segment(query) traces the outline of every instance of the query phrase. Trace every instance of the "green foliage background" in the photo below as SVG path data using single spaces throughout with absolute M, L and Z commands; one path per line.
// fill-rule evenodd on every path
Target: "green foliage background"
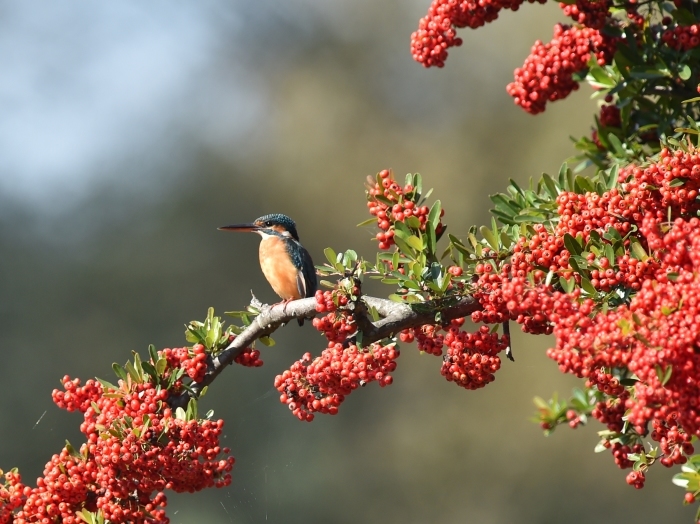
M 185 321 L 203 317 L 209 305 L 220 311 L 243 308 L 252 289 L 262 301 L 275 299 L 257 268 L 257 238 L 221 234 L 215 227 L 272 212 L 286 212 L 297 221 L 302 241 L 319 264 L 324 246 L 371 255 L 370 234 L 353 226 L 367 217 L 362 184 L 366 175 L 391 166 L 400 178 L 407 172 L 420 172 L 445 207 L 448 230 L 460 237 L 472 223 L 488 223 L 489 194 L 504 190 L 509 176 L 522 182 L 544 170 L 555 175 L 562 160 L 574 153 L 569 137 L 589 134 L 595 108 L 587 88 L 532 118 L 514 106 L 504 89 L 536 38 L 549 41 L 553 23 L 564 18 L 556 5 L 527 5 L 477 32 L 463 30 L 464 47 L 451 53 L 449 68 L 425 71 L 410 59 L 409 37 L 429 2 L 366 0 L 328 4 L 325 18 L 316 7 L 298 1 L 298 19 L 279 16 L 274 3 L 240 2 L 235 7 L 252 13 L 246 57 L 264 80 L 268 115 L 251 151 L 204 140 L 207 122 L 192 122 L 182 128 L 180 141 L 143 158 L 117 159 L 102 167 L 104 182 L 79 206 L 50 216 L 0 194 L 0 383 L 0 468 L 17 467 L 30 483 L 66 438 L 79 444 L 79 415 L 62 413 L 51 402 L 50 393 L 64 374 L 85 378 L 109 375 L 112 361 L 124 362 L 133 350 L 182 345 Z M 678 504 L 683 493 L 669 482 L 671 471 L 654 471 L 642 493 L 629 488 L 608 456 L 592 454 L 598 426 L 558 431 L 546 439 L 530 420 L 533 395 L 566 394 L 578 381 L 560 374 L 544 354 L 549 339 L 515 334 L 515 364 L 505 361 L 495 383 L 477 392 L 462 391 L 439 376 L 439 360 L 405 347 L 392 386 L 381 391 L 372 386 L 348 399 L 339 417 L 318 417 L 311 425 L 298 422 L 278 400 L 271 380 L 305 351 L 319 353 L 325 340 L 308 325 L 301 329 L 291 325 L 275 335 L 277 346 L 264 350 L 262 369 L 229 368 L 210 389 L 200 407 L 226 419 L 226 444 L 237 459 L 230 488 L 168 498 L 172 523 L 337 522 L 548 523 L 689 521 L 693 511 Z M 230 75 L 236 66 L 223 39 L 211 59 L 209 75 Z M 125 169 L 141 171 L 144 178 L 162 181 L 155 192 L 122 183 L 118 174 Z M 168 166 L 155 159 L 177 155 L 181 177 L 161 177 Z

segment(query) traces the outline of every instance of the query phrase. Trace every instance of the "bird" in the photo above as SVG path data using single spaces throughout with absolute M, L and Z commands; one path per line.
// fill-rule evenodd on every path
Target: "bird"
M 238 232 L 251 232 L 259 234 L 262 238 L 259 249 L 259 260 L 262 271 L 269 284 L 285 305 L 290 301 L 313 296 L 317 289 L 317 279 L 313 261 L 310 255 L 300 242 L 295 223 L 291 218 L 283 214 L 276 213 L 264 215 L 251 223 L 237 224 L 219 227 L 218 230 Z M 303 325 L 304 318 L 298 318 L 299 326 Z

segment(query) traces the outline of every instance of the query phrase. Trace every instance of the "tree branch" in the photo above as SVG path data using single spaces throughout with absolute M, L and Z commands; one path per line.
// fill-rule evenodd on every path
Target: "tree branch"
M 479 303 L 471 296 L 452 299 L 448 305 L 440 302 L 430 302 L 412 306 L 377 297 L 363 296 L 358 301 L 349 303 L 348 307 L 362 335 L 362 344 L 368 344 L 392 336 L 405 329 L 435 323 L 435 315 L 439 310 L 442 323 L 466 316 L 479 309 Z M 205 387 L 212 383 L 218 375 L 251 345 L 257 339 L 269 335 L 293 319 L 314 317 L 316 313 L 316 298 L 312 297 L 272 306 L 263 306 L 261 313 L 233 340 L 229 346 L 217 355 L 209 358 L 207 371 L 204 380 L 190 385 L 191 390 L 171 399 L 170 403 L 172 407 L 185 407 L 190 397 L 197 397 Z M 376 321 L 372 320 L 368 309 L 374 309 L 382 318 Z

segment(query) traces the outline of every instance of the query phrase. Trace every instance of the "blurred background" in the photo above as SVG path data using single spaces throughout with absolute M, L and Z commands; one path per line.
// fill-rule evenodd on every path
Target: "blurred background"
M 319 264 L 325 246 L 374 256 L 373 230 L 354 228 L 366 215 L 363 178 L 390 167 L 401 180 L 406 172 L 420 172 L 446 208 L 449 230 L 457 236 L 488 220 L 489 194 L 503 189 L 509 176 L 520 182 L 553 171 L 574 152 L 569 137 L 589 133 L 595 106 L 586 87 L 535 118 L 518 109 L 504 90 L 536 39 L 551 40 L 553 23 L 565 20 L 557 5 L 528 5 L 477 31 L 461 30 L 464 46 L 453 50 L 444 70 L 423 70 L 409 55 L 409 36 L 427 11 L 429 0 L 265 0 L 135 1 L 89 3 L 12 1 L 0 5 L 0 384 L 0 468 L 17 466 L 30 484 L 66 439 L 80 445 L 79 416 L 58 410 L 50 399 L 62 376 L 112 378 L 110 366 L 148 348 L 182 346 L 185 322 L 204 318 L 208 305 L 221 312 L 246 307 L 252 289 L 263 302 L 277 300 L 258 269 L 256 235 L 223 235 L 215 227 L 278 211 L 295 218 L 303 242 Z M 627 486 L 609 454 L 594 455 L 598 423 L 574 431 L 562 428 L 546 439 L 531 421 L 533 395 L 567 394 L 578 381 L 562 374 L 543 354 L 551 340 L 515 334 L 515 363 L 505 361 L 495 383 L 471 393 L 446 382 L 439 374 L 440 360 L 404 346 L 393 386 L 380 391 L 374 384 L 348 398 L 338 417 L 317 417 L 313 424 L 298 422 L 279 401 L 272 379 L 306 351 L 319 354 L 326 341 L 307 324 L 302 330 L 293 324 L 276 333 L 277 346 L 263 351 L 263 368 L 231 367 L 216 381 L 201 404 L 226 420 L 225 442 L 237 459 L 231 487 L 189 495 L 168 495 L 172 523 L 484 523 L 691 522 L 693 509 L 681 507 L 682 491 L 670 484 L 671 471 L 655 467 L 641 493 Z

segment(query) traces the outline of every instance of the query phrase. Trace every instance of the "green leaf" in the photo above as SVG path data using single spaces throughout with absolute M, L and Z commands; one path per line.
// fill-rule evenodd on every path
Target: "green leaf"
M 160 357 L 156 362 L 155 369 L 158 376 L 161 377 L 164 373 L 167 367 L 167 359 Z
M 514 241 L 510 236 L 508 232 L 507 228 L 500 232 L 500 240 L 502 245 L 507 249 L 514 243 Z
M 426 246 L 428 253 L 432 254 L 436 252 L 436 248 L 437 238 L 436 234 L 435 229 L 430 221 L 426 221 Z
M 580 257 L 571 256 L 569 259 L 569 264 L 574 271 L 579 274 L 583 273 L 582 269 L 579 265 L 577 258 L 582 258 Z
M 413 216 L 409 216 L 404 219 L 404 221 L 409 227 L 415 231 L 419 231 L 421 226 L 420 221 L 417 217 Z
M 402 284 L 405 288 L 414 290 L 419 291 L 421 290 L 421 287 L 416 281 L 408 279 L 410 280 L 405 280 Z
M 692 12 L 685 8 L 677 8 L 673 10 L 672 9 L 671 14 L 674 20 L 678 22 L 682 25 L 687 26 L 696 23 L 696 18 Z
M 152 344 L 151 343 L 148 347 L 148 351 L 152 362 L 155 363 L 159 358 L 159 356 L 156 347 Z
M 509 188 L 514 194 L 518 194 L 522 196 L 523 197 L 525 197 L 525 193 L 513 179 L 509 179 Z
M 576 239 L 568 233 L 565 233 L 564 238 L 564 242 L 565 248 L 569 251 L 570 255 L 580 255 L 583 253 L 583 249 Z
M 622 238 L 620 234 L 615 228 L 611 227 L 604 232 L 603 238 L 612 242 L 622 241 Z
M 546 277 L 545 282 L 545 286 L 549 286 L 551 283 L 552 279 L 554 275 L 554 272 L 550 270 L 547 274 Z
M 334 267 L 337 261 L 337 254 L 332 248 L 328 247 L 324 249 L 324 254 L 329 263 Z
M 564 162 L 561 167 L 558 174 L 558 182 L 560 187 L 571 192 L 572 188 L 568 183 L 568 172 L 570 171 L 566 162 Z
M 498 241 L 491 230 L 485 226 L 481 226 L 479 230 L 484 238 L 495 252 L 498 252 Z
M 617 186 L 619 175 L 619 165 L 615 164 L 610 170 L 608 177 L 607 183 L 606 185 L 607 189 L 611 189 Z
M 373 217 L 363 221 L 355 226 L 358 227 L 363 227 L 369 225 L 378 223 L 377 222 L 377 218 Z
M 127 361 L 125 368 L 128 373 L 131 377 L 133 381 L 133 382 L 141 384 L 143 381 L 141 377 L 130 361 Z
M 625 157 L 626 155 L 624 148 L 619 138 L 612 132 L 607 135 L 607 138 L 612 147 L 615 154 L 620 157 Z
M 671 377 L 673 368 L 671 365 L 668 365 L 665 370 L 660 367 L 662 366 L 656 365 L 655 368 L 656 373 L 659 380 L 664 387 L 667 384 Z
M 414 235 L 411 235 L 407 240 L 408 245 L 410 246 L 417 251 L 421 251 L 424 249 L 424 245 L 422 240 L 418 237 Z
M 544 410 L 549 410 L 550 408 L 547 402 L 542 398 L 538 396 L 537 396 L 533 398 L 533 402 L 536 406 L 538 408 Z
M 691 69 L 688 65 L 684 64 L 681 68 L 678 73 L 679 78 L 680 78 L 685 81 L 689 79 L 690 78 L 692 73 Z
M 533 223 L 541 223 L 545 221 L 545 217 L 541 216 L 533 215 L 518 215 L 513 218 L 513 222 L 518 223 L 524 223 L 528 224 Z
M 269 336 L 261 336 L 259 339 L 262 344 L 268 347 L 272 347 L 276 344 L 274 340 Z
M 86 524 L 98 524 L 98 523 L 95 518 L 95 515 L 87 510 L 88 509 L 83 509 L 80 511 L 80 515 Z
M 669 182 L 669 187 L 673 188 L 683 186 L 686 182 L 686 180 L 682 178 L 675 178 Z
M 159 375 L 158 374 L 154 366 L 149 362 L 143 362 L 142 364 L 142 368 L 144 372 L 155 379 L 157 379 Z
M 584 276 L 581 276 L 581 286 L 588 294 L 592 296 L 596 296 L 597 295 L 597 291 L 593 286 L 590 280 Z
M 423 299 L 419 296 L 414 294 L 410 294 L 405 296 L 405 298 L 404 302 L 410 304 L 418 303 L 423 302 Z
M 118 390 L 119 388 L 113 384 L 105 380 L 98 378 L 95 379 L 103 386 L 103 390 L 107 391 L 108 390 Z
M 144 372 L 141 359 L 139 354 L 135 352 L 133 352 L 134 358 L 134 367 L 140 379 L 143 381 L 144 376 Z
M 198 403 L 195 398 L 191 398 L 187 405 L 186 416 L 186 420 L 197 420 L 198 414 Z
M 590 180 L 586 177 L 581 176 L 577 175 L 574 180 L 574 185 L 576 192 L 581 194 L 586 193 L 592 193 L 596 191 Z
M 589 70 L 586 80 L 595 88 L 610 88 L 614 87 L 616 83 L 614 79 L 610 76 L 606 70 L 599 66 L 592 66 Z
M 690 482 L 689 473 L 681 473 L 674 475 L 672 479 L 672 483 L 683 488 L 687 488 Z
M 642 246 L 636 238 L 630 238 L 630 252 L 631 256 L 637 259 L 642 261 L 647 260 L 648 256 L 646 252 Z
M 414 176 L 415 182 L 415 193 L 418 197 L 422 194 L 423 186 L 422 177 L 419 173 L 415 173 L 415 178 Z
M 632 330 L 632 326 L 629 321 L 623 318 L 617 322 L 617 326 L 621 329 L 621 334 L 625 337 L 630 334 Z
M 432 206 L 429 213 L 428 217 L 428 221 L 432 224 L 433 228 L 437 230 L 440 221 L 441 209 L 441 200 L 436 200 Z
M 396 245 L 403 254 L 413 259 L 412 248 L 407 244 L 406 240 L 397 235 L 395 230 L 394 241 Z
M 115 373 L 117 377 L 125 381 L 127 380 L 127 374 L 125 370 L 122 366 L 117 363 L 113 363 L 112 368 Z M 119 388 L 114 388 L 117 389 Z
M 657 69 L 652 67 L 642 66 L 636 66 L 631 69 L 629 74 L 631 78 L 638 79 L 655 79 L 662 78 L 670 76 L 670 71 L 663 69 Z
M 518 208 L 514 207 L 511 202 L 505 195 L 501 194 L 496 194 L 489 197 L 495 205 L 497 209 L 503 212 L 507 216 L 512 216 L 518 213 Z
M 391 259 L 392 263 L 392 266 L 393 270 L 397 270 L 399 268 L 400 260 L 400 256 L 398 252 L 394 252 Z
M 542 179 L 552 198 L 556 198 L 559 193 L 559 189 L 556 183 L 552 177 L 545 173 L 542 174 Z
M 83 458 L 82 455 L 72 446 L 68 440 L 66 440 L 65 443 L 65 447 L 70 456 L 81 460 L 82 462 Z
M 352 269 L 356 263 L 358 258 L 357 254 L 354 250 L 350 249 L 345 251 L 343 255 L 342 262 L 343 266 L 347 269 Z
M 575 288 L 576 283 L 574 278 L 567 279 L 562 277 L 559 277 L 559 283 L 565 293 L 572 293 Z

